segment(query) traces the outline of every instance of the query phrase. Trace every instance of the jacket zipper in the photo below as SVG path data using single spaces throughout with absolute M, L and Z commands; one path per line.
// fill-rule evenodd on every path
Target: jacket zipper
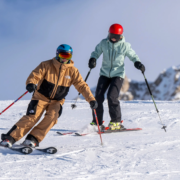
M 62 64 L 61 65 L 59 69 L 59 75 L 57 81 L 57 85 L 56 83 L 55 89 L 51 96 L 50 101 L 52 100 L 54 95 L 55 95 L 55 93 L 57 90 L 57 88 L 60 76 L 60 72 Z
M 109 76 L 110 78 L 110 73 L 112 69 L 112 64 L 113 60 L 112 62 L 114 48 L 114 43 L 113 45 L 112 55 L 111 62 L 111 68 L 109 72 Z

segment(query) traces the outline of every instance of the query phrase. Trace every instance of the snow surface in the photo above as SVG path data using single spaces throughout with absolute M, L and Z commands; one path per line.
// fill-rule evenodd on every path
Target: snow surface
M 179 131 L 180 125 L 180 118 L 179 113 L 180 101 L 157 101 L 156 104 L 160 112 L 160 116 L 167 127 L 166 133 L 161 128 L 162 126 L 152 101 L 121 101 L 122 113 L 125 127 L 129 128 L 136 127 L 142 128 L 142 131 L 107 134 L 102 135 L 104 146 L 101 146 L 99 135 L 95 134 L 79 137 L 72 135 L 60 136 L 56 134 L 56 131 L 66 132 L 69 130 L 76 130 L 85 129 L 92 120 L 91 114 L 91 110 L 87 102 L 82 100 L 77 102 L 77 108 L 73 110 L 71 108 L 72 101 L 67 101 L 63 107 L 63 113 L 58 122 L 50 131 L 40 145 L 41 147 L 54 146 L 59 150 L 55 155 L 48 155 L 35 151 L 29 155 L 22 155 L 8 149 L 0 147 L 0 179 L 52 179 L 75 180 L 107 180 L 111 179 L 116 180 L 180 180 L 180 135 Z M 26 112 L 29 101 L 21 100 L 14 105 L 0 116 L 0 133 L 6 133 Z M 107 102 L 104 102 L 105 112 L 104 116 L 105 126 L 109 123 L 110 118 L 108 112 Z M 0 101 L 1 112 L 13 101 Z M 25 139 L 22 139 L 18 142 L 20 143 Z

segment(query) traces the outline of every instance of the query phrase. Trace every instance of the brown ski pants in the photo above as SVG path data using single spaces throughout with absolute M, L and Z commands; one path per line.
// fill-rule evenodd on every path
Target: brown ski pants
M 32 98 L 32 99 L 29 104 L 26 115 L 21 118 L 15 125 L 14 127 L 15 127 L 10 134 L 15 140 L 16 141 L 18 141 L 19 140 L 29 132 L 29 134 L 34 136 L 38 141 L 39 142 L 41 142 L 49 131 L 57 122 L 57 120 L 60 115 L 62 111 L 62 109 L 61 105 L 59 101 L 51 100 L 53 101 L 47 101 L 39 100 Z M 35 125 L 40 119 L 44 111 L 46 111 L 44 117 L 40 123 L 35 126 Z

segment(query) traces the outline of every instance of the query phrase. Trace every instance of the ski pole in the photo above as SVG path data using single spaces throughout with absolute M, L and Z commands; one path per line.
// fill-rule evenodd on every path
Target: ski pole
M 6 108 L 0 113 L 0 115 L 4 112 L 14 104 L 26 94 L 29 92 L 27 91 L 16 100 Z
M 96 120 L 96 121 L 98 128 L 101 141 L 101 145 L 103 145 L 102 136 L 101 135 L 101 131 L 99 125 L 99 123 L 97 117 L 96 110 L 94 108 L 94 113 Z
M 76 99 L 75 103 L 71 105 L 72 109 L 76 108 L 77 107 L 76 103 L 81 93 L 78 93 L 78 97 Z M 91 71 L 91 69 L 90 69 L 85 79 L 85 83 Z
M 159 114 L 159 110 L 157 108 L 156 104 L 154 100 L 154 98 L 151 91 L 150 87 L 145 76 L 143 72 L 142 73 L 143 75 L 147 86 L 150 94 L 152 98 L 154 104 L 159 117 L 160 121 L 162 125 L 162 130 L 163 128 L 166 133 L 166 127 L 163 123 Z

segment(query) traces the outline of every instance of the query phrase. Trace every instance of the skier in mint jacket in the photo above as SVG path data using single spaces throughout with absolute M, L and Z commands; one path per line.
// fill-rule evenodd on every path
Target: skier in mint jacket
M 102 66 L 100 70 L 100 75 L 97 86 L 95 97 L 98 103 L 98 108 L 96 109 L 99 125 L 102 125 L 103 121 L 103 115 L 104 109 L 103 111 L 104 94 L 108 88 L 107 98 L 108 100 L 109 112 L 111 119 L 109 126 L 109 130 L 114 130 L 124 128 L 121 123 L 121 113 L 120 104 L 118 99 L 121 87 L 122 87 L 123 81 L 125 77 L 125 73 L 124 60 L 126 56 L 133 62 L 135 67 L 143 72 L 145 71 L 145 66 L 141 63 L 139 58 L 135 52 L 131 47 L 130 43 L 126 42 L 125 37 L 121 34 L 123 34 L 123 27 L 119 24 L 114 24 L 110 26 L 109 31 L 108 37 L 104 39 L 96 46 L 95 51 L 92 52 L 89 61 L 89 68 L 96 68 L 96 61 L 103 52 L 103 57 Z M 96 120 L 93 112 L 93 120 L 91 124 L 92 125 L 96 126 Z

